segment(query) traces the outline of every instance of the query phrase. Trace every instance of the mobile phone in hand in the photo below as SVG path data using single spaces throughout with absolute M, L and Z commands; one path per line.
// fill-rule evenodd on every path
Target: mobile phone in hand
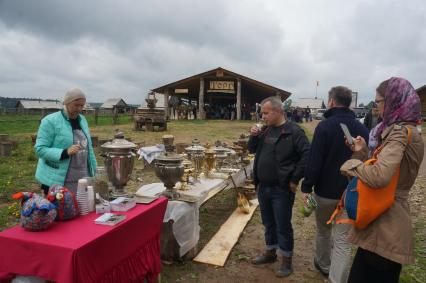
M 340 125 L 343 131 L 345 136 L 348 143 L 348 144 L 353 145 L 353 139 L 346 124 L 342 123 L 340 123 Z

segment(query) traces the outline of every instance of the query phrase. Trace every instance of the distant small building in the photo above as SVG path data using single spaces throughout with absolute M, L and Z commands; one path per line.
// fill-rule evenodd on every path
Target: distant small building
M 16 105 L 17 113 L 24 114 L 38 114 L 43 112 L 46 114 L 52 113 L 62 109 L 63 108 L 63 104 L 61 102 L 57 101 L 35 100 L 19 100 Z
M 92 102 L 90 102 L 86 104 L 89 104 L 91 108 L 95 109 L 99 109 L 103 104 L 104 103 Z
M 423 86 L 418 88 L 416 91 L 420 98 L 421 104 L 421 109 L 422 119 L 425 120 L 426 120 L 426 85 Z
M 22 100 L 18 98 L 0 97 L 0 103 L 1 107 L 5 108 L 6 109 L 15 109 L 17 104 L 19 100 Z
M 83 111 L 87 113 L 88 112 L 92 112 L 96 109 L 89 103 L 86 103 L 84 106 L 84 107 Z
M 292 101 L 291 107 L 307 108 L 308 107 L 312 110 L 321 109 L 325 107 L 323 99 L 315 98 L 300 98 L 293 102 Z
M 128 106 L 124 100 L 120 98 L 112 98 L 107 100 L 101 105 L 100 109 L 105 110 L 107 110 L 113 112 L 117 111 L 117 113 L 123 113 L 127 112 L 128 108 Z

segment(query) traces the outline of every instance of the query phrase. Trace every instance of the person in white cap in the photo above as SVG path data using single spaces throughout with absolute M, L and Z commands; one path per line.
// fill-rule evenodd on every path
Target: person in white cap
M 45 194 L 47 194 L 49 187 L 55 184 L 61 185 L 65 187 L 75 194 L 76 192 L 78 180 L 85 177 L 94 177 L 96 170 L 96 160 L 91 140 L 90 132 L 87 121 L 81 113 L 86 102 L 86 96 L 80 89 L 76 88 L 68 91 L 65 96 L 63 103 L 64 105 L 63 110 L 48 115 L 42 119 L 37 135 L 35 150 L 39 158 L 35 176 Z

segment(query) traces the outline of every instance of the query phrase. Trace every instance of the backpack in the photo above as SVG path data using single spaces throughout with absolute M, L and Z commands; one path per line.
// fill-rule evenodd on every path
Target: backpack
M 398 168 L 394 174 L 389 184 L 382 188 L 371 188 L 359 178 L 357 177 L 352 178 L 343 194 L 337 207 L 326 224 L 330 224 L 335 218 L 343 213 L 343 209 L 346 209 L 348 218 L 339 218 L 334 221 L 338 224 L 352 224 L 358 229 L 364 229 L 388 209 L 392 206 L 395 198 L 395 194 L 400 174 L 400 168 Z M 379 146 L 373 154 L 373 158 L 364 162 L 365 165 L 375 165 L 378 161 L 377 156 L 384 146 Z M 408 144 L 410 143 L 412 131 L 407 126 L 408 138 Z
M 53 222 L 57 214 L 55 206 L 47 200 L 40 196 L 34 193 L 30 192 L 19 192 L 12 196 L 15 200 L 21 199 L 21 208 L 20 225 L 25 229 L 31 231 L 39 231 L 47 229 Z
M 57 211 L 57 215 L 56 220 L 66 220 L 71 219 L 79 215 L 79 210 L 77 202 L 74 193 L 70 191 L 66 188 L 59 185 L 52 185 L 49 189 L 47 196 L 47 199 L 56 207 Z

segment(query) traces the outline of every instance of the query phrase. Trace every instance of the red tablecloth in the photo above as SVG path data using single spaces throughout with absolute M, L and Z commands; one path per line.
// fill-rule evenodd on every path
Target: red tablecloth
M 0 274 L 4 276 L 16 274 L 37 276 L 50 280 L 61 282 L 130 282 L 141 281 L 141 277 L 153 281 L 158 276 L 161 266 L 159 241 L 167 200 L 162 198 L 148 205 L 138 205 L 126 213 L 126 220 L 114 226 L 96 225 L 93 220 L 99 216 L 93 213 L 68 221 L 54 223 L 48 230 L 39 232 L 29 232 L 17 226 L 0 233 Z

